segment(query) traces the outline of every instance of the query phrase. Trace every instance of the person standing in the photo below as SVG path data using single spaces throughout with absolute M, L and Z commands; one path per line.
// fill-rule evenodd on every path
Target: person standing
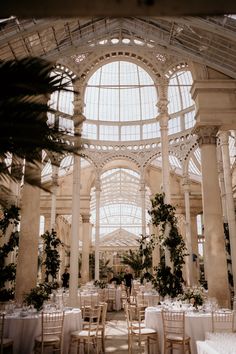
M 131 294 L 133 280 L 133 276 L 132 273 L 130 273 L 128 268 L 126 268 L 125 271 L 124 280 L 124 284 L 126 288 L 127 296 L 128 300 Z
M 69 275 L 68 270 L 66 267 L 65 270 L 63 274 L 62 275 L 62 286 L 65 288 L 69 288 L 69 283 L 70 273 Z

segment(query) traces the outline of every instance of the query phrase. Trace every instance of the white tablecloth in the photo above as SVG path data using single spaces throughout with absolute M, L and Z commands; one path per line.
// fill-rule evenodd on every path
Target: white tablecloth
M 210 313 L 204 314 L 206 313 L 187 313 L 186 315 L 185 324 L 186 334 L 191 337 L 191 354 L 197 354 L 196 342 L 197 340 L 201 341 L 205 340 L 205 333 L 210 332 L 212 328 L 211 317 Z M 159 336 L 160 348 L 162 354 L 163 352 L 163 328 L 162 321 L 161 310 L 157 308 L 147 308 L 145 315 L 145 322 L 147 327 L 155 329 L 158 331 Z
M 198 354 L 235 354 L 236 352 L 236 333 L 224 333 L 220 332 L 222 333 L 208 333 L 206 336 L 207 340 L 205 341 L 197 341 L 197 350 Z
M 33 354 L 34 341 L 35 337 L 41 334 L 41 314 L 31 316 L 23 317 L 13 314 L 15 315 L 6 315 L 5 327 L 4 334 L 5 337 L 12 338 L 14 342 L 14 354 Z M 68 353 L 70 336 L 70 332 L 82 329 L 82 318 L 80 309 L 73 309 L 73 310 L 65 312 L 64 324 L 63 333 L 64 333 L 63 354 Z
M 159 301 L 159 294 L 152 293 L 146 292 L 148 293 L 143 292 L 145 293 L 138 293 L 137 296 L 137 304 L 139 305 L 145 303 L 143 304 L 147 304 L 148 307 L 153 306 L 154 306 L 158 305 Z

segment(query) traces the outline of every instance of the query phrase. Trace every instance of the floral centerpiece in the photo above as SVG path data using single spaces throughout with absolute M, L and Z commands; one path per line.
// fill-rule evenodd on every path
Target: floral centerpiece
M 49 299 L 50 297 L 50 292 L 48 288 L 43 285 L 45 284 L 40 284 L 33 288 L 32 288 L 30 292 L 25 295 L 24 302 L 28 305 L 33 305 L 36 310 L 38 311 L 42 309 L 44 301 Z
M 94 282 L 94 286 L 99 288 L 102 289 L 107 288 L 108 285 L 107 282 L 103 281 L 95 280 Z
M 183 301 L 187 301 L 191 304 L 192 304 L 197 310 L 198 306 L 202 306 L 204 301 L 204 289 L 201 287 L 189 287 L 184 289 L 184 293 L 183 294 L 179 296 L 179 299 Z

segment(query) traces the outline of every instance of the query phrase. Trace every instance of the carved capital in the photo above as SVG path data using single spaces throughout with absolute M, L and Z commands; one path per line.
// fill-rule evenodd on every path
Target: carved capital
M 89 223 L 90 221 L 90 214 L 83 214 L 81 215 L 82 219 L 82 223 Z
M 197 126 L 192 132 L 198 136 L 197 141 L 199 146 L 201 146 L 204 144 L 212 144 L 216 145 L 217 139 L 218 126 Z

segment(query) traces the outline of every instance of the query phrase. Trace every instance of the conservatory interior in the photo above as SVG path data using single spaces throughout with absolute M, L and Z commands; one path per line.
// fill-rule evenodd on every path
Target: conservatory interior
M 94 303 L 108 302 L 109 316 L 116 316 L 119 310 L 127 315 L 129 340 L 125 349 L 104 349 L 104 337 L 87 335 L 88 343 L 99 347 L 100 352 L 127 352 L 135 339 L 131 313 L 145 307 L 145 324 L 156 336 L 150 352 L 168 353 L 168 344 L 165 322 L 169 309 L 183 316 L 186 332 L 174 344 L 191 353 L 226 353 L 227 346 L 235 348 L 235 334 L 220 330 L 222 335 L 214 336 L 216 313 L 221 311 L 222 318 L 232 330 L 236 305 L 236 243 L 235 200 L 236 172 L 235 166 L 236 112 L 236 20 L 232 15 L 200 17 L 107 17 L 56 19 L 21 19 L 14 17 L 0 21 L 0 60 L 17 60 L 27 57 L 40 57 L 54 63 L 54 73 L 67 83 L 67 90 L 53 92 L 49 101 L 48 123 L 65 130 L 76 146 L 76 153 L 60 155 L 42 151 L 41 180 L 42 188 L 11 182 L 6 206 L 2 208 L 1 220 L 4 221 L 14 204 L 21 218 L 5 230 L 1 221 L 1 253 L 9 238 L 9 229 L 19 231 L 19 241 L 0 265 L 2 275 L 8 264 L 15 264 L 15 277 L 1 283 L 1 305 L 4 309 L 5 335 L 10 338 L 14 353 L 30 353 L 49 344 L 37 338 L 41 331 L 39 320 L 43 322 L 47 308 L 63 312 L 64 327 L 61 353 L 71 352 L 81 339 L 83 308 L 95 309 Z M 125 285 L 124 275 L 127 270 L 133 275 L 131 294 Z M 62 280 L 66 268 L 70 273 L 69 283 L 63 289 Z M 23 341 L 19 334 L 23 321 L 28 341 Z M 29 332 L 30 325 L 24 321 L 31 316 L 37 325 Z M 136 350 L 144 349 L 140 331 Z M 115 290 L 115 297 L 108 298 L 110 289 Z M 84 301 L 87 295 L 90 306 Z

